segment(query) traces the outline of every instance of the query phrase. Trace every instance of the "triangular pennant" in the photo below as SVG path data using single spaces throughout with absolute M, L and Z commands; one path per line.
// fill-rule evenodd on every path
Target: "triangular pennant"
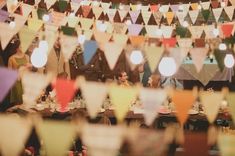
M 171 38 L 173 30 L 173 27 L 172 26 L 168 26 L 162 25 L 161 27 L 162 33 L 164 38 Z
M 9 13 L 7 11 L 1 10 L 0 11 L 0 22 L 4 22 L 8 19 Z
M 71 9 L 73 12 L 77 12 L 80 7 L 80 4 L 72 2 L 70 2 Z
M 130 105 L 136 100 L 137 94 L 137 89 L 133 87 L 129 87 L 114 85 L 114 84 L 110 86 L 109 94 L 111 102 L 115 107 L 115 114 L 118 121 L 121 122 L 123 121 L 125 117 L 127 112 L 128 112 Z
M 168 25 L 171 25 L 172 21 L 173 21 L 174 17 L 175 16 L 173 12 L 167 12 L 166 15 L 166 17 Z
M 45 75 L 37 73 L 33 73 L 27 72 L 23 74 L 22 79 L 22 85 L 24 93 L 23 96 L 23 101 L 27 106 L 28 107 L 34 107 L 34 106 L 36 103 L 36 101 L 41 94 L 43 90 L 44 89 L 45 89 L 52 79 L 52 75 Z M 35 83 L 36 82 L 38 83 Z
M 161 20 L 163 16 L 163 14 L 161 12 L 157 11 L 158 12 L 154 12 L 153 15 L 155 20 L 157 24 L 160 24 Z
M 142 13 L 145 12 L 149 12 L 149 5 L 142 5 L 141 8 Z
M 148 61 L 148 63 L 152 73 L 154 72 L 157 66 L 158 62 L 159 62 L 164 51 L 164 48 L 163 47 L 149 46 L 145 46 L 145 51 L 146 57 Z
M 93 7 L 92 10 L 94 14 L 96 19 L 98 19 L 103 11 L 104 10 L 100 7 Z
M 163 43 L 164 47 L 175 47 L 177 42 L 176 38 L 163 38 L 162 41 L 162 45 Z
M 15 156 L 20 155 L 24 148 L 24 146 L 26 143 L 27 139 L 29 136 L 31 131 L 32 125 L 27 119 L 21 118 L 19 116 L 11 115 L 0 115 L 0 123 L 1 127 L 0 140 L 0 146 L 1 154 L 4 156 Z M 17 134 L 16 132 L 17 129 Z
M 222 53 L 219 49 L 215 49 L 213 54 L 214 54 L 217 64 L 221 72 L 223 72 L 224 68 L 225 68 L 224 61 L 224 60 L 226 53 Z
M 181 39 L 177 39 L 178 44 L 180 48 L 191 48 L 192 46 L 192 39 L 190 38 L 179 38 Z
M 91 26 L 93 25 L 94 21 L 93 19 L 85 18 L 79 18 L 79 20 L 81 24 L 81 28 L 84 30 L 90 30 Z
M 179 8 L 180 5 L 178 4 L 173 4 L 175 5 L 170 5 L 170 7 L 173 13 L 174 11 L 174 13 L 178 12 Z
M 210 17 L 211 11 L 209 10 L 203 10 L 199 13 L 201 13 L 205 21 L 208 21 L 209 17 Z M 200 20 L 199 15 L 198 17 L 199 22 Z
M 97 43 L 98 42 L 94 41 L 90 40 L 92 41 L 85 41 L 84 46 L 84 50 L 83 57 L 85 65 L 87 65 L 95 54 L 98 47 Z
M 177 113 L 176 115 L 182 127 L 184 123 L 185 123 L 188 116 L 188 112 L 189 110 L 192 106 L 195 101 L 196 97 L 193 93 L 192 91 L 182 90 L 176 90 L 173 92 L 172 101 L 174 103 Z
M 48 10 L 50 9 L 48 8 L 52 8 L 50 7 L 56 3 L 56 0 L 44 0 L 44 1 L 46 4 Z
M 200 10 L 198 8 L 199 4 L 197 3 L 191 3 L 191 6 L 192 10 Z
M 22 52 L 23 52 L 25 53 L 34 39 L 36 35 L 37 32 L 33 30 L 28 28 L 29 27 L 24 27 L 20 30 L 19 35 L 20 43 L 22 44 L 20 44 Z
M 36 125 L 37 123 L 36 127 L 37 133 L 42 140 L 43 142 L 43 147 L 45 150 L 46 155 L 51 156 L 55 155 L 58 156 L 63 156 L 67 154 L 72 144 L 74 139 L 75 139 L 76 135 L 74 128 L 69 122 L 59 121 L 44 121 L 42 122 L 37 122 Z
M 130 36 L 129 39 L 132 45 L 132 46 L 136 47 L 140 47 L 141 46 L 144 44 L 145 38 L 144 36 Z
M 157 115 L 158 110 L 159 112 L 160 107 L 166 99 L 167 97 L 166 91 L 161 89 L 146 89 L 142 88 L 140 92 L 140 100 L 142 101 L 143 105 L 145 122 L 147 125 L 151 125 L 152 124 L 154 120 Z
M 28 28 L 34 30 L 32 31 L 37 31 L 42 27 L 43 23 L 43 21 L 38 19 L 29 18 L 28 21 Z
M 76 49 L 78 43 L 77 42 L 77 38 L 72 36 L 64 35 L 62 34 L 60 37 L 61 50 L 63 54 L 64 58 L 66 62 L 70 59 L 73 53 Z
M 32 12 L 33 8 L 33 6 L 23 3 L 21 3 L 22 13 L 22 14 L 24 17 L 28 17 L 28 15 Z
M 80 0 L 80 5 L 83 6 L 89 6 L 90 5 L 92 1 L 82 0 L 81 2 Z
M 207 2 L 202 2 L 200 3 L 201 7 L 205 10 L 208 10 L 210 7 L 211 2 L 209 1 Z
M 159 26 L 153 25 L 145 25 L 145 28 L 147 32 L 147 36 L 151 38 L 162 38 L 162 34 L 160 33 L 155 33 L 162 30 L 159 28 L 157 27 Z
M 80 84 L 81 88 L 82 94 L 86 102 L 86 107 L 91 118 L 95 118 L 97 114 L 100 110 L 103 103 L 107 95 L 107 90 L 106 85 L 101 83 L 95 82 L 89 82 L 87 81 Z
M 109 21 L 112 22 L 113 22 L 114 17 L 116 13 L 117 9 L 109 9 L 107 13 L 108 17 L 109 17 Z
M 60 12 L 65 12 L 67 8 L 68 4 L 69 3 L 65 0 L 59 0 L 58 3 L 58 8 Z
M 75 16 L 74 16 L 71 15 L 67 17 L 68 25 L 70 27 L 76 27 L 79 21 L 79 18 Z
M 120 14 L 121 21 L 123 21 L 123 20 L 127 15 L 128 11 L 124 10 L 118 10 L 119 16 Z
M 188 32 L 188 29 L 186 27 L 180 26 L 176 26 L 175 32 L 176 30 L 176 36 L 180 36 L 178 37 L 183 38 L 187 35 Z
M 105 22 L 105 24 L 107 27 L 106 32 L 109 33 L 113 33 L 114 29 L 114 28 L 113 24 L 109 22 Z
M 151 5 L 150 4 L 150 8 L 151 12 L 157 12 L 159 6 L 155 4 Z
M 183 25 L 184 20 L 185 22 L 185 17 L 187 16 L 187 12 L 186 11 L 178 12 L 180 11 L 176 12 L 176 15 L 181 25 Z
M 145 25 L 147 25 L 148 24 L 150 17 L 152 13 L 147 11 L 143 11 L 141 12 Z
M 164 16 L 166 12 L 167 13 L 169 11 L 170 5 L 161 5 L 159 9 L 160 12 L 160 9 L 162 14 L 163 12 Z
M 193 39 L 197 38 L 201 38 L 202 32 L 203 34 L 204 27 L 202 26 L 191 26 L 187 28 L 189 29 L 192 36 L 192 38 L 195 38 Z
M 111 3 L 109 3 L 101 2 L 101 6 L 104 10 L 108 10 L 111 5 Z
M 221 28 L 221 30 L 223 33 L 224 38 L 226 38 L 232 36 L 233 34 L 232 35 L 234 26 L 233 24 L 222 24 L 220 28 Z
M 110 126 L 100 125 L 88 124 L 90 125 L 85 125 L 82 130 L 82 140 L 88 149 L 89 152 L 88 152 L 90 156 L 114 156 L 118 155 L 118 152 L 121 147 L 124 137 L 125 130 L 123 127 L 117 126 Z
M 52 18 L 51 22 L 57 26 L 65 25 L 66 23 L 67 18 L 66 20 L 65 15 L 66 14 L 54 11 L 51 13 L 51 18 Z
M 96 41 L 100 44 L 106 43 L 109 42 L 110 38 L 111 40 L 112 34 L 99 31 L 94 31 L 94 36 Z
M 17 8 L 18 6 L 18 0 L 6 0 L 7 11 L 11 14 L 13 14 Z
M 226 94 L 226 99 L 228 103 L 229 108 L 229 112 L 232 117 L 234 124 L 235 122 L 235 93 L 234 92 L 230 92 L 227 96 Z
M 183 12 L 184 11 L 188 12 L 190 7 L 190 4 L 184 3 L 186 4 L 182 4 L 183 8 Z
M 53 25 L 46 24 L 44 25 L 45 31 L 45 40 L 47 41 L 48 45 L 48 52 L 50 52 L 52 48 L 53 47 L 56 40 L 58 36 L 57 29 L 58 31 L 58 27 Z
M 120 55 L 121 54 L 124 47 L 124 45 L 122 45 L 112 42 L 108 42 L 110 43 L 104 43 L 104 53 L 109 66 L 111 70 L 113 70 Z
M 183 61 L 184 59 L 187 55 L 189 51 L 189 47 L 188 49 L 186 48 L 170 48 L 169 50 L 171 58 L 172 57 L 173 57 L 176 63 L 177 69 L 177 71 Z
M 226 13 L 231 21 L 233 20 L 234 10 L 234 6 L 228 6 L 224 8 L 225 13 Z
M 205 58 L 206 58 L 208 51 L 208 49 L 206 48 L 192 48 L 190 51 L 191 56 L 194 64 L 198 73 L 200 72 L 203 66 Z
M 231 133 L 232 134 L 228 133 L 223 133 L 221 132 L 218 137 L 218 145 L 221 155 L 222 156 L 230 156 L 235 155 L 235 148 L 233 146 L 235 143 L 235 135 Z
M 216 20 L 217 23 L 219 19 L 223 10 L 223 8 L 214 8 L 216 9 L 212 9 L 214 16 Z
M 53 85 L 53 89 L 54 87 L 56 92 L 56 98 L 59 105 L 60 103 L 60 111 L 63 112 L 67 111 L 68 107 L 67 109 L 68 104 L 72 99 L 74 96 L 76 91 L 75 82 L 71 80 L 59 79 L 57 79 Z
M 17 76 L 17 71 L 15 71 L 5 68 L 0 67 L 0 80 L 1 78 L 0 85 L 0 101 L 1 103 L 11 88 L 14 84 L 17 79 L 18 75 Z
M 83 18 L 84 16 L 85 18 L 88 17 L 89 14 L 91 10 L 91 6 L 86 5 L 83 5 L 82 7 L 81 5 L 82 11 Z
M 219 112 L 220 105 L 224 97 L 224 95 L 220 92 L 209 92 L 204 91 L 200 93 L 200 98 L 202 103 L 204 107 L 205 114 L 207 115 L 208 120 L 212 125 L 217 116 L 218 110 Z
M 220 1 L 211 1 L 211 4 L 212 8 L 218 8 L 220 3 L 218 2 Z
M 207 40 L 209 38 L 215 38 L 216 37 L 213 31 L 215 28 L 215 26 L 213 25 L 204 25 L 206 26 L 202 26 L 204 27 L 204 31 L 206 35 Z
M 199 10 L 191 10 L 190 12 L 189 10 L 189 15 L 193 24 L 195 24 L 196 21 L 199 14 Z
M 115 43 L 123 45 L 126 45 L 128 38 L 128 36 L 124 34 L 122 34 L 114 33 L 112 38 Z
M 135 24 L 137 20 L 138 16 L 139 18 L 140 11 L 139 10 L 137 11 L 129 11 L 130 16 L 133 23 Z
M 129 25 L 128 26 L 128 34 L 131 35 L 135 36 L 139 35 L 139 34 L 141 31 L 143 27 L 143 25 L 139 24 L 131 24 Z
M 113 23 L 114 31 L 113 29 L 114 33 L 121 34 L 125 34 L 128 28 L 126 24 L 122 23 Z

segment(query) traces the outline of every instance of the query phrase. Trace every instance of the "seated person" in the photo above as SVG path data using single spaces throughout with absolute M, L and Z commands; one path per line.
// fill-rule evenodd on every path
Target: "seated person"
M 147 86 L 150 88 L 157 88 L 161 87 L 160 84 L 161 80 L 160 75 L 156 74 L 154 74 L 149 77 Z
M 128 76 L 126 72 L 124 71 L 120 71 L 122 72 L 119 72 L 117 76 L 118 84 L 124 86 L 131 86 L 132 85 L 128 80 Z

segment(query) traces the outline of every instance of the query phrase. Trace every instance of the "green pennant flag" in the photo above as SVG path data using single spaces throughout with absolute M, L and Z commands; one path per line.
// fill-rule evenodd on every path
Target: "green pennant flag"
M 188 30 L 188 29 L 182 26 L 177 26 L 176 29 L 176 35 L 179 35 L 181 37 L 179 38 L 184 38 L 185 37 Z
M 199 11 L 199 13 L 195 23 L 197 24 L 201 24 L 205 22 L 205 19 L 202 13 L 202 11 Z
M 61 31 L 62 29 L 63 34 L 71 36 L 73 36 L 73 35 L 75 32 L 75 28 L 66 26 L 61 26 Z
M 215 49 L 214 51 L 214 55 L 217 62 L 219 68 L 221 72 L 223 71 L 225 66 L 224 63 L 225 53 L 222 53 L 219 49 Z
M 63 0 L 59 0 L 58 3 L 58 7 L 60 11 L 60 12 L 64 12 L 67 8 L 68 3 L 66 2 L 68 1 Z
M 43 15 L 46 14 L 47 14 L 47 10 L 44 8 L 38 8 L 37 11 L 38 18 L 42 20 Z
M 214 15 L 210 10 L 210 12 L 207 22 L 211 24 L 212 23 L 216 22 L 216 20 Z
M 203 10 L 201 11 L 203 18 L 206 20 L 204 21 L 208 21 L 209 16 L 210 14 L 210 10 Z
M 229 17 L 228 16 L 224 10 L 223 10 L 220 17 L 218 21 L 219 22 L 223 23 L 225 21 L 230 21 Z

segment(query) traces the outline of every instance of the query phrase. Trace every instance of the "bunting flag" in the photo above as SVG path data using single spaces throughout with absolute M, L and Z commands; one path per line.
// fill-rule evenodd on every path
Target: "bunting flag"
M 128 36 L 124 34 L 122 34 L 114 33 L 112 38 L 115 43 L 123 45 L 126 45 L 128 38 Z
M 65 25 L 67 21 L 66 22 L 67 18 L 66 20 L 65 15 L 66 14 L 58 12 L 54 11 L 50 14 L 51 16 L 51 22 L 57 26 Z
M 162 38 L 162 33 L 158 33 L 156 32 L 161 32 L 161 30 L 158 26 L 154 25 L 145 25 L 145 28 L 147 32 L 148 37 L 153 38 Z
M 24 52 L 25 53 L 31 44 L 35 37 L 37 33 L 37 31 L 32 30 L 25 26 L 26 27 L 24 27 L 20 30 L 19 35 L 20 43 L 22 44 L 20 44 L 22 52 Z
M 18 0 L 6 0 L 7 11 L 11 14 L 13 14 L 17 8 L 18 6 Z
M 100 46 L 104 45 L 102 44 L 109 42 L 112 36 L 112 34 L 99 31 L 95 30 L 94 33 L 94 37 L 96 41 L 100 44 Z M 104 50 L 102 49 L 104 48 L 100 47 L 102 50 Z
M 184 20 L 185 22 L 185 17 L 187 16 L 187 12 L 186 11 L 178 12 L 180 11 L 176 12 L 176 15 L 178 19 L 180 24 L 183 25 Z
M 90 124 L 88 125 L 84 125 L 84 127 L 82 130 L 82 137 L 81 135 L 82 140 L 88 149 L 88 154 L 91 156 L 115 156 L 117 155 L 119 150 L 121 147 L 124 137 L 124 133 L 125 129 L 123 127 L 117 126 L 112 126 L 98 125 Z
M 95 54 L 98 47 L 97 42 L 95 41 L 89 40 L 91 41 L 85 41 L 84 46 L 84 51 L 83 56 L 85 66 L 86 65 L 88 64 Z
M 231 115 L 233 119 L 234 124 L 235 122 L 235 93 L 230 92 L 227 96 L 226 94 L 226 99 L 228 103 L 229 108 L 229 112 Z
M 183 8 L 184 11 L 188 12 L 190 7 L 190 4 L 184 3 L 186 4 L 182 4 Z
M 174 17 L 175 16 L 173 12 L 167 12 L 166 15 L 166 17 L 168 25 L 171 25 L 172 21 L 173 21 Z
M 100 2 L 101 6 L 104 10 L 108 10 L 111 5 L 111 3 L 107 3 L 101 2 L 101 4 Z
M 113 29 L 114 33 L 121 34 L 125 34 L 126 33 L 128 28 L 126 24 L 120 23 L 113 23 L 114 31 Z
M 87 18 L 91 10 L 91 6 L 87 5 L 83 5 L 81 6 L 82 10 L 82 13 L 83 17 Z
M 217 23 L 219 19 L 223 10 L 223 8 L 214 8 L 216 9 L 212 9 L 214 16 L 216 20 Z
M 147 26 L 151 15 L 152 15 L 152 13 L 148 11 L 143 11 L 141 12 L 145 26 Z
M 121 54 L 124 47 L 124 45 L 122 45 L 112 42 L 107 42 L 109 43 L 104 43 L 104 53 L 110 69 L 113 70 L 115 66 L 120 55 Z
M 13 28 L 10 27 L 9 24 L 4 23 L 0 22 L 0 36 L 1 46 L 3 50 L 7 47 L 8 44 L 11 40 L 14 35 L 23 27 L 25 22 L 26 22 L 27 19 L 19 15 L 15 14 L 14 13 L 15 21 L 15 27 Z
M 164 46 L 165 47 L 175 47 L 176 46 L 176 42 L 177 42 L 176 38 L 163 38 L 162 43 Z
M 188 12 L 190 17 L 193 24 L 195 24 L 196 21 L 199 14 L 199 10 L 191 10 Z
M 115 114 L 118 121 L 121 122 L 123 121 L 132 103 L 136 100 L 137 94 L 137 88 L 131 87 L 119 86 L 115 84 L 112 84 L 109 89 L 109 94 L 111 102 L 114 105 L 115 109 Z
M 82 93 L 82 95 L 86 102 L 86 107 L 88 111 L 89 115 L 91 118 L 95 118 L 98 113 L 99 112 L 104 101 L 107 95 L 107 89 L 106 85 L 102 83 L 94 82 L 84 81 L 85 79 L 82 81 L 80 81 L 80 85 Z
M 154 12 L 153 15 L 155 20 L 157 24 L 160 24 L 161 20 L 163 16 L 164 15 L 160 12 Z
M 7 11 L 1 10 L 0 11 L 0 22 L 4 22 L 8 19 L 9 13 Z
M 177 71 L 178 69 L 182 63 L 184 59 L 187 55 L 189 51 L 189 48 L 170 48 L 169 50 L 171 58 L 172 57 L 173 57 L 176 63 Z
M 188 112 L 189 110 L 192 106 L 195 101 L 196 97 L 193 92 L 194 91 L 182 90 L 175 90 L 173 93 L 172 98 L 172 102 L 174 103 L 177 113 L 176 115 L 182 127 L 183 125 L 186 121 L 188 116 Z
M 58 31 L 58 27 L 53 25 L 46 24 L 44 25 L 45 31 L 44 36 L 45 34 L 45 40 L 47 41 L 48 45 L 48 52 L 50 52 L 53 47 L 56 40 L 58 36 L 57 29 Z
M 200 4 L 196 3 L 191 3 L 191 6 L 192 10 L 199 10 L 198 7 Z
M 162 33 L 164 38 L 171 38 L 173 30 L 173 28 L 174 27 L 170 26 L 161 25 L 161 27 Z
M 145 42 L 145 37 L 143 36 L 129 36 L 129 39 L 132 45 L 132 46 L 137 47 L 138 47 L 142 46 Z
M 68 107 L 67 109 L 68 104 L 72 99 L 75 94 L 76 90 L 75 82 L 71 80 L 59 79 L 58 78 L 54 84 L 53 83 L 53 88 L 55 88 L 56 93 L 56 97 L 57 101 L 60 105 L 60 111 L 63 112 L 67 111 Z
M 131 24 L 129 25 L 128 26 L 128 34 L 131 35 L 135 36 L 139 35 L 139 34 L 141 31 L 143 27 L 143 25 L 139 24 Z
M 158 110 L 159 112 L 160 107 L 166 99 L 167 97 L 166 91 L 161 89 L 146 89 L 142 88 L 140 92 L 140 100 L 142 101 L 143 105 L 145 122 L 147 125 L 151 125 L 156 117 L 157 115 Z
M 206 35 L 205 39 L 206 37 L 206 39 L 215 38 L 216 37 L 213 32 L 213 31 L 215 27 L 214 25 L 205 25 L 204 27 L 204 31 Z
M 116 14 L 117 9 L 109 9 L 107 13 L 108 17 L 109 17 L 109 21 L 112 22 L 113 22 L 114 17 Z
M 1 154 L 4 156 L 15 156 L 20 155 L 23 150 L 27 140 L 29 136 L 31 131 L 32 125 L 29 121 L 29 120 L 21 118 L 18 116 L 14 116 L 13 114 L 11 115 L 0 115 L 0 123 L 1 127 L 0 140 L 0 146 Z M 16 131 L 17 129 L 17 133 Z
M 63 54 L 65 61 L 68 62 L 71 57 L 73 53 L 76 49 L 78 44 L 77 37 L 70 36 L 61 34 L 60 37 L 61 50 Z
M 141 6 L 141 10 L 142 14 L 144 12 L 149 12 L 149 5 L 143 5 L 145 6 Z
M 48 8 L 52 8 L 50 7 L 56 3 L 56 0 L 44 0 L 44 1 L 46 4 L 48 10 L 50 9 Z
M 33 8 L 33 6 L 23 3 L 19 4 L 21 5 L 22 13 L 22 14 L 24 17 L 28 17 L 31 12 L 32 12 Z
M 170 5 L 170 7 L 173 13 L 174 11 L 174 13 L 178 12 L 179 8 L 180 5 L 178 4 L 173 4 L 175 5 Z
M 59 0 L 58 3 L 58 8 L 60 12 L 65 12 L 68 6 L 68 2 L 65 0 Z
M 52 79 L 52 75 L 51 74 L 45 75 L 37 73 L 36 73 L 27 72 L 22 75 L 22 85 L 24 93 L 23 96 L 23 100 L 24 104 L 30 108 L 35 106 L 36 102 L 36 101 L 42 93 L 44 88 L 46 88 Z M 38 83 L 35 83 L 36 82 Z
M 231 21 L 232 21 L 234 13 L 234 6 L 228 6 L 224 8 L 225 13 L 227 14 L 230 20 Z
M 201 70 L 203 66 L 205 58 L 206 58 L 208 51 L 208 49 L 206 48 L 193 48 L 188 52 L 190 52 L 193 62 L 196 68 L 196 71 L 199 73 Z
M 78 17 L 70 15 L 67 17 L 68 25 L 70 27 L 76 27 L 79 21 Z
M 91 3 L 91 1 L 86 1 L 82 0 L 81 2 L 80 0 L 80 5 L 83 6 L 89 6 Z M 102 7 L 103 7 L 103 6 L 102 5 Z
M 39 11 L 35 8 L 34 7 L 31 13 L 32 14 L 32 18 L 37 19 L 39 18 L 38 15 L 37 11 Z
M 38 19 L 29 18 L 27 21 L 28 21 L 28 28 L 34 31 L 39 31 L 39 30 L 42 26 L 43 25 L 43 21 Z
M 180 48 L 185 49 L 183 48 L 189 49 L 187 48 L 192 48 L 192 39 L 190 38 L 179 38 L 181 39 L 177 39 L 178 44 Z
M 74 13 L 77 12 L 80 7 L 80 4 L 75 2 L 70 2 L 70 4 L 71 8 Z
M 211 2 L 209 1 L 207 2 L 201 2 L 200 4 L 203 9 L 204 10 L 208 10 L 210 7 Z
M 99 19 L 100 16 L 103 11 L 104 10 L 100 7 L 93 7 L 92 10 L 94 14 L 96 19 Z
M 90 30 L 91 26 L 93 25 L 94 21 L 93 19 L 85 18 L 80 18 L 79 20 L 81 24 L 81 28 L 84 30 Z
M 139 10 L 137 11 L 129 11 L 130 16 L 133 24 L 135 24 L 139 16 L 140 12 Z
M 148 61 L 148 63 L 152 73 L 154 72 L 157 66 L 157 65 L 159 62 L 164 51 L 164 48 L 163 47 L 149 46 L 145 46 L 144 50 L 146 55 L 146 57 Z
M 193 39 L 194 38 L 201 38 L 202 32 L 203 34 L 204 27 L 200 26 L 191 26 L 188 28 L 190 31 Z
M 157 12 L 158 10 L 158 5 L 157 5 L 153 4 L 155 5 L 150 5 L 150 8 L 151 12 Z
M 220 105 L 224 97 L 224 95 L 222 93 L 218 92 L 209 92 L 204 91 L 200 93 L 200 98 L 202 103 L 204 107 L 205 114 L 207 115 L 208 120 L 212 125 L 217 116 L 218 110 L 219 112 Z
M 230 156 L 235 155 L 235 148 L 233 146 L 235 143 L 235 136 L 234 134 L 224 133 L 220 133 L 218 137 L 218 145 L 221 155 L 222 156 Z
M 234 25 L 232 24 L 222 24 L 220 28 L 221 28 L 221 30 L 223 33 L 223 37 L 225 38 L 229 37 L 233 35 L 232 32 L 233 34 L 233 29 Z
M 17 73 L 17 71 L 14 71 L 6 68 L 0 67 L 0 80 L 1 78 L 0 85 L 0 101 L 1 103 L 9 91 L 16 81 L 18 76 Z
M 170 5 L 161 5 L 159 9 L 161 8 L 161 11 L 164 15 L 169 11 Z
M 70 147 L 71 147 L 74 139 L 75 139 L 76 135 L 74 127 L 68 122 L 60 121 L 51 121 L 47 120 L 49 121 L 37 122 L 36 125 L 36 129 L 37 133 L 41 139 L 42 139 L 43 143 L 41 148 L 45 149 L 45 151 L 46 155 L 51 156 L 62 156 L 67 155 L 68 152 Z
M 124 10 L 118 10 L 119 15 L 120 15 L 121 20 L 122 22 L 127 15 L 128 13 L 128 11 Z

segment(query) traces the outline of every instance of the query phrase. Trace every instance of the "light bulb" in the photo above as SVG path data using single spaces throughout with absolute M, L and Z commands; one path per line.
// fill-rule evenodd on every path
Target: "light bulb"
M 224 63 L 227 68 L 232 68 L 233 67 L 235 62 L 234 58 L 232 54 L 226 54 L 225 58 L 224 59 Z
M 131 20 L 127 19 L 129 20 L 126 20 L 125 24 L 126 22 L 126 25 L 131 25 L 132 24 Z
M 44 14 L 42 18 L 44 22 L 48 22 L 50 18 L 48 14 Z
M 82 34 L 78 36 L 78 43 L 80 44 L 84 44 L 84 43 L 86 39 L 85 35 L 83 34 Z
M 37 68 L 41 68 L 42 67 L 46 64 L 47 60 L 47 54 L 43 51 L 38 48 L 35 48 L 32 53 L 31 57 L 30 58 L 33 66 Z
M 40 50 L 44 50 L 46 53 L 48 50 L 48 42 L 45 40 L 41 40 L 39 43 L 39 48 Z
M 219 46 L 219 50 L 226 50 L 227 48 L 226 44 L 224 43 L 220 43 Z
M 15 21 L 11 21 L 9 24 L 9 26 L 11 29 L 15 28 L 16 24 Z
M 219 35 L 219 29 L 218 28 L 214 28 L 213 31 L 213 33 L 215 37 Z
M 183 27 L 188 27 L 189 25 L 190 24 L 186 21 L 183 22 Z
M 160 62 L 158 68 L 159 72 L 164 76 L 168 77 L 174 75 L 176 71 L 176 64 L 175 60 L 171 57 L 163 57 Z
M 140 50 L 134 50 L 131 52 L 130 59 L 131 63 L 136 64 L 134 65 L 140 64 L 143 60 L 143 56 Z

